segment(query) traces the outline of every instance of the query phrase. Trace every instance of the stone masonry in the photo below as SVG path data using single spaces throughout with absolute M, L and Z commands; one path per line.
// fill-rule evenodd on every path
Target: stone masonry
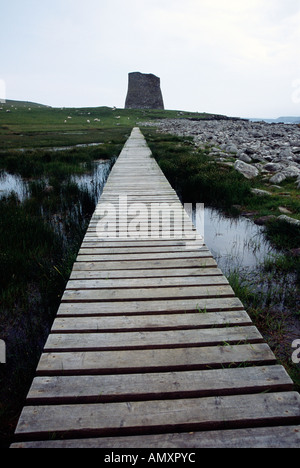
M 139 72 L 129 73 L 129 81 L 128 92 L 125 105 L 125 109 L 164 109 L 164 105 L 160 82 L 160 78 L 152 74 L 143 74 Z

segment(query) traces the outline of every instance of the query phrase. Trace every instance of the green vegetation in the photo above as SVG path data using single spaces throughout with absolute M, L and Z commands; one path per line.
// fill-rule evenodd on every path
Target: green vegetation
M 291 343 L 298 337 L 296 321 L 299 321 L 299 294 L 295 285 L 294 270 L 300 266 L 299 258 L 296 262 L 291 256 L 290 258 L 283 254 L 279 254 L 273 258 L 266 259 L 262 267 L 251 272 L 246 272 L 240 269 L 231 271 L 227 276 L 230 284 L 237 295 L 245 306 L 248 313 L 268 344 L 274 352 L 279 362 L 285 367 L 295 384 L 295 388 L 300 391 L 300 380 L 299 365 L 293 364 L 291 360 Z
M 160 135 L 148 131 L 144 131 L 147 137 L 147 141 L 151 149 L 153 154 L 169 181 L 181 196 L 184 202 L 200 202 L 225 208 L 228 208 L 250 196 L 251 185 L 236 171 L 226 166 L 220 166 L 208 156 L 209 150 L 196 150 L 190 138 L 182 138 L 174 136 Z
M 34 106 L 28 104 L 20 103 L 13 105 L 9 103 L 0 105 L 0 142 L 0 150 L 22 148 L 43 148 L 47 147 L 109 142 L 117 143 L 124 142 L 124 135 L 128 137 L 133 127 L 142 120 L 153 120 L 163 118 L 203 118 L 209 114 L 203 114 L 174 111 L 152 110 L 129 110 L 104 107 L 92 108 L 63 108 L 59 109 L 36 105 Z
M 23 151 L 11 150 L 0 152 L 0 168 L 12 174 L 17 174 L 25 178 L 52 177 L 62 179 L 62 180 L 71 175 L 79 174 L 91 170 L 94 161 L 98 159 L 109 159 L 118 155 L 122 149 L 122 144 L 108 143 L 104 143 L 96 147 L 86 147 L 82 148 L 74 147 L 70 149 L 62 151 L 54 151 L 39 149 L 35 149 Z

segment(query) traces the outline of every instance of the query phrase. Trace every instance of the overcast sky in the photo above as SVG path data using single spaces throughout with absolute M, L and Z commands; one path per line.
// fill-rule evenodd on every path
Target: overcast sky
M 8 0 L 0 0 L 0 94 L 5 85 L 7 98 L 33 101 L 57 107 L 109 106 L 124 107 L 127 90 L 129 72 L 153 73 L 161 78 L 161 84 L 166 109 L 170 109 L 216 113 L 242 117 L 267 117 L 274 118 L 285 115 L 300 116 L 300 0 Z

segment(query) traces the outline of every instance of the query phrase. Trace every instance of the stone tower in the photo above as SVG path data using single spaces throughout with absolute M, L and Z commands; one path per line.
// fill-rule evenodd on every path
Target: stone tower
M 164 105 L 159 78 L 152 74 L 143 74 L 138 72 L 129 73 L 129 81 L 128 92 L 125 105 L 125 109 L 164 109 Z

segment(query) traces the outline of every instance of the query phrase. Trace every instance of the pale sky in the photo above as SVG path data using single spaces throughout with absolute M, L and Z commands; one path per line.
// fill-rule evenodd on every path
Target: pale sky
M 0 94 L 5 88 L 7 99 L 26 100 L 43 103 L 54 107 L 125 106 L 129 72 L 153 73 L 161 78 L 161 85 L 166 109 L 206 112 L 224 114 L 229 116 L 271 118 L 300 115 L 300 0 L 8 0 L 0 0 Z

